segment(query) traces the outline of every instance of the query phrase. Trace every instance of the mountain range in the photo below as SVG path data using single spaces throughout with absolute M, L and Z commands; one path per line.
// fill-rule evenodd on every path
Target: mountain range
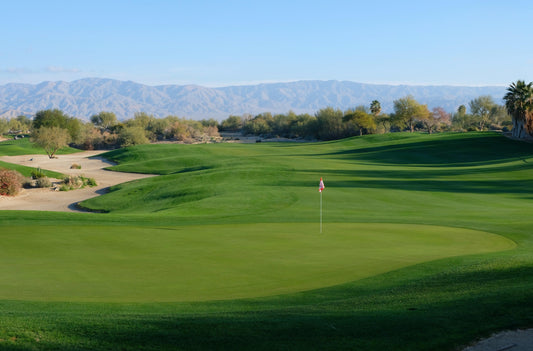
M 60 81 L 35 84 L 10 83 L 0 86 L 0 117 L 15 117 L 19 115 L 31 116 L 40 110 L 57 108 L 71 116 L 87 119 L 94 114 L 103 111 L 115 112 L 119 120 L 132 118 L 136 112 L 144 112 L 159 117 L 174 115 L 191 119 L 203 119 L 214 118 L 221 121 L 231 115 L 256 114 L 265 112 L 278 113 L 286 113 L 291 110 L 297 113 L 314 113 L 322 108 L 330 106 L 344 110 L 360 105 L 369 106 L 372 100 L 378 100 L 384 112 L 393 112 L 393 100 L 411 95 L 420 103 L 427 104 L 429 108 L 442 107 L 449 112 L 454 112 L 462 104 L 468 107 L 469 101 L 482 95 L 491 95 L 497 103 L 501 103 L 506 87 L 498 86 L 470 87 L 462 86 L 377 85 L 345 81 L 302 81 L 212 88 L 195 85 L 169 85 L 151 86 L 128 81 L 98 78 L 86 78 L 69 82 Z

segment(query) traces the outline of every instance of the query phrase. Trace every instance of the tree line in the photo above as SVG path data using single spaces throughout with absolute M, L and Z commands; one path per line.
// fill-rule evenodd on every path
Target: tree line
M 220 122 L 213 119 L 197 121 L 170 115 L 164 118 L 157 118 L 144 112 L 136 113 L 133 118 L 120 122 L 114 113 L 103 111 L 92 116 L 89 123 L 67 115 L 59 109 L 40 110 L 32 119 L 25 116 L 20 116 L 10 119 L 0 119 L 0 134 L 8 133 L 17 134 L 31 133 L 33 140 L 52 154 L 65 144 L 84 149 L 110 149 L 159 141 L 176 141 L 185 143 L 200 142 L 211 142 L 220 140 L 219 131 L 241 133 L 265 138 L 278 137 L 318 140 L 332 140 L 358 135 L 406 131 L 424 131 L 430 133 L 447 131 L 508 130 L 514 125 L 508 111 L 515 115 L 533 116 L 531 112 L 521 112 L 517 97 L 511 104 L 511 98 L 506 95 L 506 106 L 499 105 L 489 96 L 481 96 L 468 102 L 469 113 L 466 106 L 462 105 L 452 114 L 439 107 L 429 110 L 427 106 L 416 101 L 411 95 L 393 101 L 394 110 L 391 114 L 382 113 L 380 101 L 374 100 L 367 106 L 361 105 L 344 111 L 337 108 L 329 107 L 322 108 L 314 114 L 297 114 L 291 111 L 285 114 L 273 114 L 267 112 L 256 115 L 245 114 L 240 116 L 232 115 Z M 522 93 L 528 87 L 533 91 L 530 84 L 512 84 L 510 88 Z M 533 130 L 533 123 L 527 122 L 522 129 L 528 131 Z M 512 111 L 509 106 L 519 106 Z
M 230 116 L 219 124 L 219 130 L 237 132 L 241 131 L 245 134 L 266 137 L 278 137 L 329 140 L 338 139 L 357 135 L 406 131 L 425 131 L 429 133 L 448 131 L 458 131 L 509 130 L 512 125 L 511 118 L 505 107 L 497 104 L 491 96 L 481 96 L 470 101 L 468 105 L 470 110 L 468 114 L 466 105 L 461 105 L 455 113 L 449 113 L 439 106 L 429 110 L 427 106 L 416 101 L 414 97 L 410 95 L 393 101 L 394 110 L 391 114 L 382 113 L 380 101 L 376 100 L 372 101 L 368 106 L 361 105 L 345 111 L 331 107 L 322 108 L 313 115 L 307 114 L 297 114 L 291 111 L 286 114 L 279 114 L 263 113 L 253 116 L 247 114 L 240 116 Z
M 39 110 L 32 119 L 22 116 L 9 120 L 0 118 L 0 134 L 11 133 L 16 139 L 17 135 L 31 134 L 32 141 L 45 149 L 49 157 L 53 157 L 57 150 L 68 145 L 86 150 L 99 149 L 111 149 L 159 141 L 176 141 L 185 143 L 213 141 L 219 139 L 218 123 L 215 119 L 198 121 L 172 116 L 158 118 L 143 112 L 136 113 L 133 118 L 123 121 L 119 121 L 114 113 L 104 111 L 90 117 L 90 122 L 84 122 L 77 118 L 69 116 L 59 109 Z

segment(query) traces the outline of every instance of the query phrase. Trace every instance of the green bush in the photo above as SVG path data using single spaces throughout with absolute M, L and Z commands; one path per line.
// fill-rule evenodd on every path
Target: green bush
M 83 181 L 81 176 L 75 176 L 72 175 L 65 177 L 63 181 L 63 185 L 61 186 L 60 190 L 64 191 L 77 189 L 83 187 Z
M 31 176 L 33 179 L 37 179 L 41 178 L 46 177 L 45 173 L 39 168 L 35 169 L 34 168 L 31 172 Z
M 81 176 L 77 176 L 71 175 L 69 176 L 64 178 L 63 183 L 59 189 L 61 191 L 66 191 L 78 189 L 83 188 L 86 186 L 88 186 L 92 187 L 97 185 L 96 181 L 92 178 L 88 178 Z
M 75 163 L 71 165 L 70 169 L 80 169 L 82 168 L 81 165 Z
M 15 196 L 21 191 L 22 185 L 24 181 L 24 177 L 18 172 L 13 170 L 1 169 L 0 172 L 0 195 Z

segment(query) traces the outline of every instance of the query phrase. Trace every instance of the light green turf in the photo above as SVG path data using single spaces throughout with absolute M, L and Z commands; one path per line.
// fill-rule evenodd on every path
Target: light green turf
M 2 284 L 0 299 L 51 301 L 93 301 L 116 302 L 187 301 L 226 299 L 284 294 L 335 285 L 371 276 L 414 264 L 447 257 L 512 249 L 516 245 L 510 240 L 494 234 L 457 228 L 419 225 L 328 223 L 321 235 L 317 223 L 214 225 L 158 228 L 144 227 L 85 226 L 75 229 L 63 226 L 8 226 L 3 228 L 0 237 L 0 280 Z

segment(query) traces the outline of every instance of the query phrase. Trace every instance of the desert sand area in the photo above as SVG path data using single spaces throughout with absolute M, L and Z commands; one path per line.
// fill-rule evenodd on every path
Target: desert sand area
M 107 188 L 114 185 L 134 180 L 150 177 L 155 175 L 118 172 L 103 169 L 114 164 L 97 156 L 107 151 L 86 151 L 67 155 L 60 155 L 52 159 L 45 155 L 1 156 L 0 160 L 5 162 L 54 171 L 67 175 L 79 175 L 95 179 L 98 186 L 68 191 L 56 191 L 49 189 L 24 189 L 16 196 L 0 196 L 0 210 L 25 210 L 79 212 L 84 211 L 75 206 L 78 202 L 104 194 Z M 81 169 L 70 169 L 73 164 L 81 165 Z

